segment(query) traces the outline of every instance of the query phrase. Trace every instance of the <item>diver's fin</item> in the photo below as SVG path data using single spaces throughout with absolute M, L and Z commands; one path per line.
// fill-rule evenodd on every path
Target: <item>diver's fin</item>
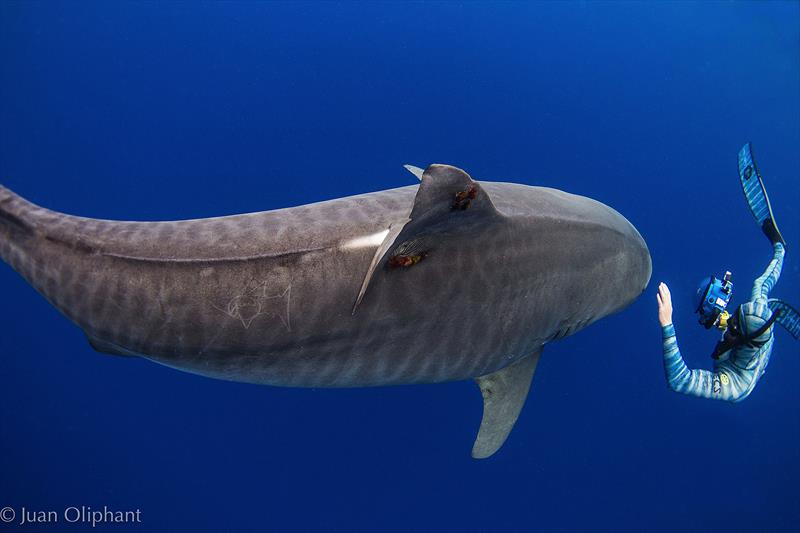
M 126 356 L 136 356 L 136 354 L 109 342 L 100 340 L 91 336 L 87 335 L 87 339 L 91 347 L 98 352 L 111 355 Z
M 502 446 L 512 429 L 518 417 L 526 399 L 541 352 L 537 351 L 496 372 L 476 378 L 476 382 L 480 388 L 484 401 L 483 415 L 479 431 L 473 446 L 472 453 L 473 458 L 486 458 L 491 456 Z
M 408 267 L 418 264 L 435 247 L 441 235 L 454 233 L 460 228 L 468 228 L 502 217 L 478 182 L 472 180 L 468 174 L 462 170 L 448 165 L 433 164 L 424 171 L 408 219 L 391 225 L 386 236 L 374 255 L 360 288 L 352 311 L 353 315 L 361 303 L 377 271 L 382 268 Z
M 764 233 L 772 243 L 781 242 L 785 247 L 786 243 L 777 226 L 767 192 L 753 156 L 751 143 L 746 143 L 738 155 L 738 168 L 740 180 L 747 203 L 751 212 Z
M 797 340 L 800 340 L 800 312 L 784 301 L 777 299 L 768 299 L 768 305 L 773 313 L 780 313 L 776 320 L 780 324 Z
M 420 180 L 422 180 L 423 174 L 424 174 L 424 170 L 418 167 L 408 164 L 402 166 L 410 172 Z

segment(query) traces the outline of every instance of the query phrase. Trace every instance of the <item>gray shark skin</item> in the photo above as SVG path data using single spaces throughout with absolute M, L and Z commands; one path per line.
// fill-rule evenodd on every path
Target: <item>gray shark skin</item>
M 271 385 L 301 387 L 359 387 L 476 379 L 484 398 L 484 416 L 472 456 L 488 457 L 503 444 L 523 406 L 542 347 L 632 303 L 644 290 L 652 273 L 649 252 L 640 234 L 622 215 L 597 201 L 552 189 L 508 183 L 477 182 L 455 167 L 431 164 L 416 185 L 267 212 L 197 220 L 166 222 L 122 222 L 75 217 L 40 208 L 0 186 L 0 256 L 62 313 L 81 328 L 97 351 L 121 355 L 139 355 L 177 369 L 215 378 Z

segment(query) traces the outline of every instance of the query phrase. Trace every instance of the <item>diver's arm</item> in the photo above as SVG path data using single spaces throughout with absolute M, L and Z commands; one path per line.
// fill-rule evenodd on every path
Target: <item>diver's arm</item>
M 689 369 L 682 358 L 677 342 L 674 325 L 669 324 L 662 327 L 663 343 L 663 357 L 666 380 L 670 389 L 676 392 L 697 397 L 730 401 L 738 401 L 744 397 L 746 390 L 732 385 L 740 380 L 732 380 L 730 376 L 722 370 L 714 371 L 695 369 Z
M 677 342 L 674 325 L 670 323 L 662 326 L 663 352 L 663 358 L 666 381 L 670 389 L 676 392 L 697 395 L 702 395 L 702 388 L 700 376 L 696 374 L 692 380 L 693 372 L 686 365 L 681 355 Z
M 734 402 L 744 399 L 750 392 L 749 383 L 746 378 L 732 371 L 728 368 L 718 368 L 713 371 L 698 369 L 689 369 L 682 358 L 677 342 L 674 326 L 670 324 L 662 327 L 663 343 L 663 356 L 666 379 L 668 386 L 673 391 L 692 396 Z
M 662 283 L 659 287 L 659 293 L 657 297 L 659 306 L 659 319 L 662 327 L 663 349 L 663 358 L 666 381 L 671 390 L 692 396 L 730 401 L 734 402 L 744 398 L 747 394 L 748 389 L 737 376 L 731 376 L 724 370 L 719 369 L 713 372 L 705 370 L 693 370 L 688 368 L 681 355 L 677 342 L 675 330 L 672 320 L 672 308 L 671 297 L 668 287 Z

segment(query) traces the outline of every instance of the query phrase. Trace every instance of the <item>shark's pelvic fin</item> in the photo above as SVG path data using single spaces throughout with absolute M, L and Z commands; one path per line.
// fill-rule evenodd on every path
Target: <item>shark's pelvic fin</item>
M 447 165 L 435 164 L 430 166 L 422 173 L 421 182 L 408 219 L 394 223 L 389 228 L 386 236 L 376 252 L 366 273 L 352 311 L 354 315 L 364 297 L 375 274 L 379 269 L 387 265 L 391 268 L 414 266 L 424 258 L 427 251 L 420 243 L 435 244 L 437 234 L 456 231 L 466 224 L 478 224 L 502 217 L 482 187 L 463 170 Z M 406 165 L 414 173 L 420 169 Z M 408 249 L 415 249 L 415 253 L 408 253 Z
M 424 170 L 418 167 L 408 164 L 402 166 L 410 172 L 420 180 L 422 180 L 423 174 L 424 174 Z
M 512 429 L 520 413 L 526 399 L 541 352 L 537 351 L 496 372 L 475 378 L 484 400 L 484 407 L 482 421 L 472 451 L 472 457 L 480 459 L 490 457 L 502 446 Z

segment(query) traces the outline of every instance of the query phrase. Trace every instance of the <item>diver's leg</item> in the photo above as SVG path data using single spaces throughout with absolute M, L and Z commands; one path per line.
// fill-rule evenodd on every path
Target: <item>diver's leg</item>
M 767 299 L 770 292 L 777 282 L 780 276 L 782 268 L 785 250 L 783 244 L 779 242 L 775 242 L 773 246 L 774 248 L 774 254 L 773 258 L 762 275 L 755 280 L 751 296 L 752 301 L 762 298 Z
M 740 150 L 738 157 L 738 167 L 741 185 L 749 208 L 761 229 L 772 243 L 786 244 L 776 224 L 769 199 L 764 184 L 753 157 L 750 142 Z
M 773 313 L 778 313 L 779 315 L 776 321 L 784 327 L 796 340 L 800 340 L 800 312 L 784 301 L 777 299 L 771 299 L 767 302 L 769 307 Z

